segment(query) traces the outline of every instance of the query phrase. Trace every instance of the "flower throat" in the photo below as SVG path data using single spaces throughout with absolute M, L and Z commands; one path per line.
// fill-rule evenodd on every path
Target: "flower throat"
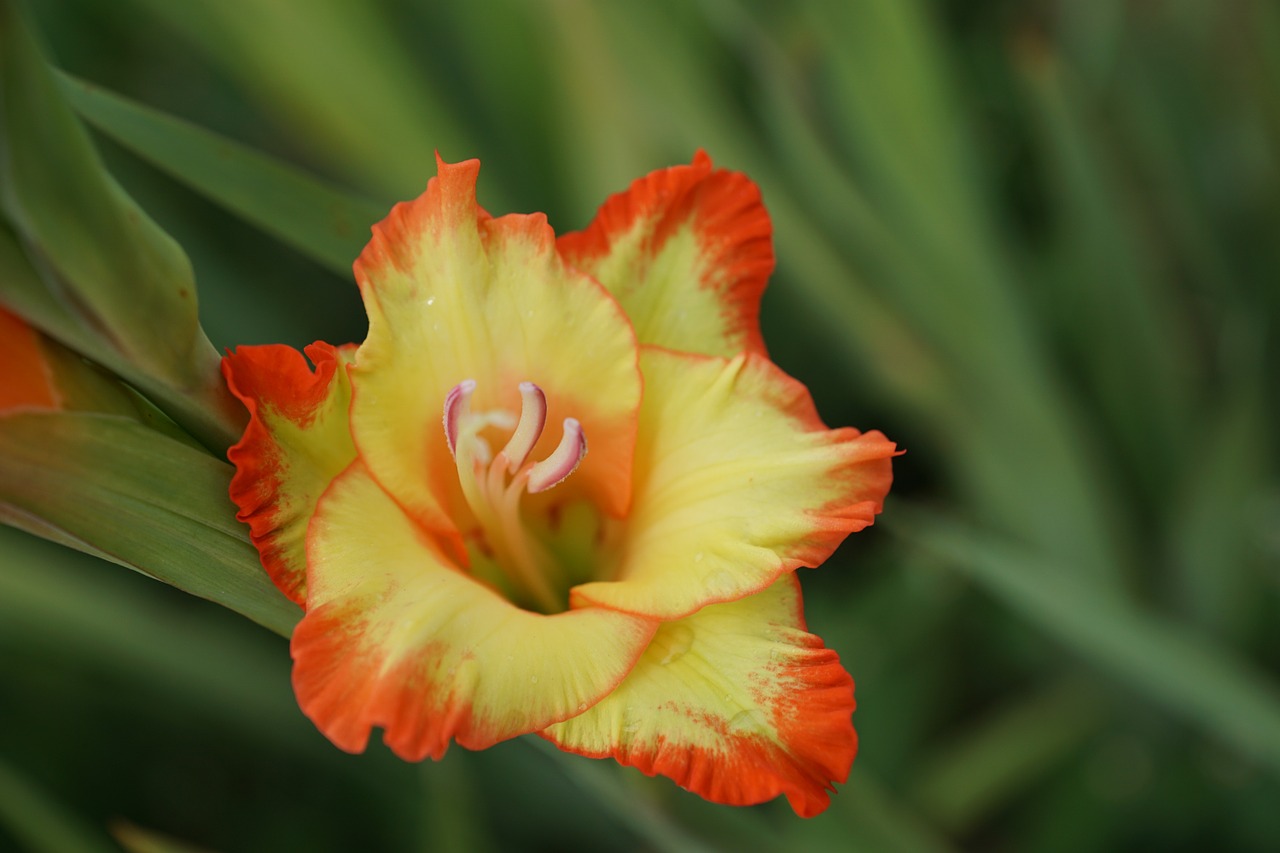
M 553 555 L 538 541 L 520 515 L 521 495 L 545 492 L 560 484 L 575 471 L 587 453 L 587 442 L 580 423 L 574 417 L 563 420 L 563 436 L 552 454 L 536 462 L 529 458 L 546 425 L 547 404 L 544 392 L 534 382 L 520 382 L 521 410 L 517 419 L 504 409 L 473 413 L 470 402 L 478 383 L 470 379 L 457 384 L 445 398 L 443 416 L 444 434 L 457 468 L 459 482 L 466 501 L 476 519 L 498 577 L 492 578 L 518 602 L 545 613 L 561 612 L 566 607 L 551 578 L 558 576 Z M 495 455 L 480 433 L 489 426 L 512 431 L 509 440 Z

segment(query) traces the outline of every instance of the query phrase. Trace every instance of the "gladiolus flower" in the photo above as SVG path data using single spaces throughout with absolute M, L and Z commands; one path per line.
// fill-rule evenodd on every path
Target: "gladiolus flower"
M 878 433 L 824 427 L 806 390 L 767 359 L 757 322 L 760 297 L 773 265 L 770 223 L 754 184 L 698 155 L 692 164 L 655 172 L 608 200 L 588 229 L 556 239 L 542 214 L 490 217 L 475 201 L 478 162 L 443 163 L 421 198 L 395 207 L 354 265 L 369 320 L 369 335 L 359 347 L 314 344 L 302 355 L 284 346 L 241 347 L 223 361 L 227 382 L 251 412 L 251 424 L 229 455 L 237 469 L 231 491 L 274 583 L 306 611 L 292 638 L 293 683 L 302 710 L 342 750 L 361 751 L 375 725 L 393 751 L 409 761 L 442 756 L 452 740 L 473 750 L 533 731 L 574 754 L 617 759 L 721 803 L 752 804 L 783 794 L 801 816 L 824 810 L 832 783 L 845 780 L 855 752 L 853 683 L 833 652 L 805 630 L 794 568 L 821 564 L 846 535 L 871 523 L 888 489 L 894 445 Z

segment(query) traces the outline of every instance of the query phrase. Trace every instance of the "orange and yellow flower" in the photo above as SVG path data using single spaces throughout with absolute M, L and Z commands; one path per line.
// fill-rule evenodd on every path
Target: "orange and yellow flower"
M 799 815 L 814 815 L 827 807 L 831 784 L 845 780 L 856 750 L 853 683 L 833 652 L 805 630 L 795 568 L 820 565 L 848 534 L 871 524 L 889 487 L 894 445 L 878 433 L 824 427 L 805 388 L 768 360 L 758 326 L 759 300 L 773 265 L 770 223 L 755 186 L 742 175 L 716 169 L 701 152 L 691 164 L 653 173 L 607 201 L 587 230 L 556 238 L 542 214 L 490 217 L 475 201 L 478 162 L 443 164 L 421 198 L 394 207 L 354 266 L 370 325 L 360 346 L 311 345 L 304 356 L 285 346 L 240 347 L 223 362 L 228 383 L 251 412 L 251 424 L 230 455 L 237 468 L 231 493 L 275 584 L 306 611 L 293 636 L 294 685 L 301 708 L 338 747 L 362 751 L 374 726 L 403 759 L 440 758 L 453 740 L 472 750 L 533 732 L 574 753 L 614 758 L 721 803 L 748 804 L 784 794 Z

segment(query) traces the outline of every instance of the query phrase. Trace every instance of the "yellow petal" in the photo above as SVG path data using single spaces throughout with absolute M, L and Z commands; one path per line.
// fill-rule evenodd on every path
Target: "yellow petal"
M 407 761 L 443 755 L 451 739 L 475 750 L 578 714 L 612 690 L 631 669 L 656 629 L 650 620 L 594 608 L 546 616 L 518 609 L 489 588 L 448 564 L 437 546 L 376 483 L 360 460 L 336 479 L 319 504 L 308 534 L 308 593 L 305 616 L 293 633 L 294 686 L 301 708 L 336 745 L 351 752 L 363 750 L 373 725 L 385 728 L 384 742 Z
M 477 381 L 472 407 L 520 412 L 519 382 L 533 381 L 546 393 L 550 425 L 572 416 L 580 422 L 592 450 L 570 482 L 612 515 L 625 514 L 630 494 L 630 476 L 640 384 L 634 333 L 618 305 L 598 283 L 564 266 L 555 250 L 553 233 L 541 214 L 490 217 L 475 203 L 477 160 L 455 165 L 439 163 L 439 173 L 419 200 L 398 205 L 380 225 L 354 268 L 369 316 L 369 335 L 358 354 L 352 376 L 354 391 L 352 427 L 357 445 L 376 479 L 421 523 L 444 534 L 456 530 L 456 520 L 466 516 L 441 426 L 442 407 L 449 390 L 466 379 Z M 532 454 L 537 459 L 550 454 L 559 438 L 558 430 L 548 429 Z
M 570 592 L 573 606 L 592 604 L 667 620 L 684 616 L 709 603 L 730 601 L 762 589 L 796 566 L 819 566 L 848 534 L 871 524 L 889 487 L 895 446 L 877 432 L 862 434 L 852 429 L 827 430 L 820 422 L 806 389 L 762 356 L 746 355 L 727 361 L 644 347 L 640 358 L 646 385 L 637 449 L 632 512 L 620 534 L 617 565 L 610 567 L 614 579 L 579 585 Z
M 299 352 L 282 345 L 241 347 L 223 359 L 223 371 L 230 389 L 248 408 L 251 420 L 241 441 L 227 452 L 236 469 L 229 493 L 239 509 L 238 519 L 249 524 L 251 537 L 274 584 L 299 605 L 305 600 L 305 530 L 320 496 L 333 478 L 356 457 L 347 418 L 351 395 L 347 369 L 355 347 L 337 348 L 318 342 L 305 350 L 315 365 L 313 372 Z
M 633 671 L 614 692 L 583 714 L 550 727 L 542 734 L 565 750 L 593 757 L 611 756 L 650 775 L 660 774 L 714 802 L 738 805 L 758 803 L 784 793 L 795 811 L 806 818 L 827 808 L 831 783 L 845 781 L 858 744 L 850 717 L 854 708 L 853 683 L 833 652 L 804 630 L 798 582 L 790 574 L 759 593 L 734 602 L 709 606 L 682 620 L 663 624 Z
M 700 150 L 691 165 L 661 169 L 635 181 L 628 189 L 609 198 L 586 230 L 562 236 L 557 244 L 566 261 L 596 278 L 620 301 L 634 325 L 640 342 L 683 351 L 729 357 L 743 351 L 765 353 L 758 320 L 760 299 L 774 265 L 770 220 L 755 184 L 742 174 L 713 168 L 710 158 Z

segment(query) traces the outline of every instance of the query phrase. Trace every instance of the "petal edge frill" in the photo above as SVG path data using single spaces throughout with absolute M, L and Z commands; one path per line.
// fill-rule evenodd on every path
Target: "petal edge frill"
M 861 433 L 849 428 L 828 431 L 820 421 L 806 389 L 765 358 L 748 354 L 729 361 L 643 346 L 641 360 L 646 386 L 640 417 L 633 509 L 615 552 L 621 556 L 611 579 L 584 584 L 571 589 L 572 606 L 596 605 L 665 620 L 683 617 L 708 604 L 734 600 L 765 588 L 786 571 L 821 564 L 847 535 L 872 523 L 889 488 L 895 445 L 878 432 Z
M 481 749 L 508 738 L 539 729 L 587 709 L 614 688 L 630 671 L 656 629 L 654 622 L 598 608 L 546 616 L 521 610 L 446 561 L 432 539 L 410 520 L 358 460 L 338 477 L 321 500 L 308 533 L 308 611 L 293 633 L 294 687 L 300 706 L 324 734 L 345 751 L 362 751 L 373 726 L 383 726 L 387 746 L 407 761 L 443 755 L 452 739 L 469 749 Z
M 610 756 L 649 775 L 661 775 L 713 802 L 735 805 L 755 804 L 784 793 L 795 812 L 806 818 L 826 809 L 832 784 L 845 781 L 858 745 L 850 717 L 854 709 L 853 682 L 834 652 L 804 630 L 798 581 L 790 574 L 763 591 L 735 602 L 709 606 L 686 619 L 663 624 L 634 670 L 613 693 L 581 715 L 550 727 L 540 734 L 567 751 L 598 758 Z
M 567 262 L 597 279 L 620 301 L 635 326 L 640 342 L 682 351 L 729 357 L 744 351 L 766 353 L 758 322 L 760 300 L 774 266 L 771 223 L 756 185 L 742 173 L 714 169 L 708 155 L 699 150 L 692 164 L 661 169 L 634 181 L 628 189 L 608 198 L 586 229 L 559 237 L 558 248 Z
M 304 350 L 315 366 L 313 372 L 299 352 L 285 345 L 243 346 L 223 358 L 222 369 L 230 390 L 249 409 L 250 421 L 241 440 L 228 451 L 228 458 L 236 467 L 229 494 L 239 509 L 237 519 L 250 525 L 250 536 L 273 583 L 296 604 L 305 600 L 306 528 L 318 500 L 329 482 L 356 457 L 347 419 L 351 396 L 347 368 L 356 347 L 335 347 L 319 341 Z

